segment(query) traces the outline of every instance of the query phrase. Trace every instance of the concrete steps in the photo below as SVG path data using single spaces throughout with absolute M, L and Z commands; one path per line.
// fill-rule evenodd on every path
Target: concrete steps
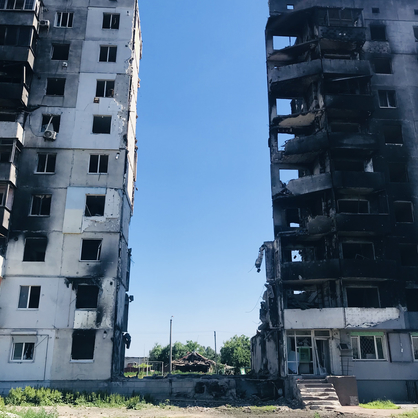
M 297 389 L 300 395 L 300 398 L 304 406 L 310 409 L 317 409 L 334 410 L 341 407 L 338 396 L 332 383 L 328 383 L 326 379 L 301 379 L 296 381 Z

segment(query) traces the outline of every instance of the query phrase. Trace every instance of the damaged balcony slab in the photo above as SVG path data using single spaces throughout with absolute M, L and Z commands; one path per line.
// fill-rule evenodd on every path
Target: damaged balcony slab
M 341 189 L 351 189 L 358 193 L 368 193 L 384 189 L 385 181 L 384 174 L 379 172 L 358 172 L 338 171 L 333 172 L 333 183 L 336 188 Z
M 301 280 L 307 280 L 311 283 L 335 279 L 339 277 L 340 268 L 338 259 L 332 259 L 330 260 L 321 260 L 305 262 L 287 262 L 282 264 L 281 269 L 281 280 L 288 282 L 300 283 Z
M 374 108 L 374 98 L 370 95 L 331 95 L 329 94 L 324 96 L 324 103 L 329 115 L 337 117 L 366 117 L 370 115 Z
M 329 26 L 315 26 L 315 35 L 322 40 L 322 44 L 321 46 L 325 49 L 338 49 L 341 47 L 340 42 L 343 42 L 343 46 L 352 44 L 353 49 L 361 48 L 366 40 L 366 27 L 351 27 Z M 323 41 L 328 41 L 327 44 Z
M 278 50 L 276 50 L 272 53 L 268 55 L 268 61 L 273 63 L 278 66 L 282 65 L 286 65 L 295 64 L 299 62 L 303 62 L 306 58 L 306 56 L 310 51 L 315 49 L 318 43 L 318 40 L 311 40 L 311 41 L 300 43 Z
M 291 196 L 304 195 L 324 190 L 330 189 L 332 186 L 332 179 L 330 173 L 325 173 L 321 174 L 315 175 L 310 176 L 302 177 L 298 179 L 291 180 L 286 184 L 279 182 L 279 184 L 272 183 L 272 193 L 274 198 L 285 196 Z
M 9 107 L 18 106 L 27 106 L 29 93 L 26 87 L 22 84 L 14 83 L 10 83 L 0 82 L 0 91 L 2 92 L 0 100 L 0 106 Z
M 33 52 L 31 48 L 22 46 L 21 47 L 17 46 L 3 46 L 3 44 L 0 48 L 0 56 L 2 61 L 18 62 L 27 63 L 32 70 L 34 66 L 35 57 Z
M 396 308 L 341 308 L 305 309 L 307 310 L 297 309 L 284 309 L 284 323 L 285 329 L 321 329 L 325 328 L 340 329 L 372 328 L 385 329 L 403 329 L 405 326 L 405 321 L 404 312 Z
M 306 132 L 307 128 L 312 128 L 315 122 L 323 113 L 323 111 L 319 110 L 315 111 L 306 113 L 300 113 L 289 115 L 279 115 L 273 119 L 271 128 L 277 129 L 277 133 L 293 133 L 297 134 L 298 132 L 302 134 Z
M 341 214 L 343 213 L 335 215 L 336 230 L 341 235 L 349 235 L 358 236 L 362 235 L 366 236 L 383 235 L 387 234 L 390 230 L 391 226 L 390 216 L 387 214 Z

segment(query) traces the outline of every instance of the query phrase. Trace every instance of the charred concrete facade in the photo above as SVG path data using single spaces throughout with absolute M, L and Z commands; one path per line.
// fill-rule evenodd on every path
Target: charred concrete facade
M 0 368 L 2 381 L 18 381 L 103 380 L 118 376 L 123 369 L 125 347 L 130 341 L 127 329 L 129 278 L 131 251 L 128 247 L 128 230 L 133 209 L 136 168 L 136 108 L 139 63 L 142 47 L 137 0 L 45 0 L 0 0 L 0 171 L 1 257 L 2 269 L 0 288 Z
M 266 29 L 272 198 L 273 202 L 274 241 L 263 243 L 257 266 L 265 254 L 267 282 L 260 313 L 261 325 L 252 342 L 253 369 L 258 375 L 289 379 L 303 375 L 354 375 L 357 379 L 360 399 L 386 397 L 416 400 L 418 373 L 418 95 L 418 5 L 412 0 L 383 1 L 349 0 L 269 0 L 270 14 Z M 282 101 L 290 102 L 289 114 L 279 114 Z

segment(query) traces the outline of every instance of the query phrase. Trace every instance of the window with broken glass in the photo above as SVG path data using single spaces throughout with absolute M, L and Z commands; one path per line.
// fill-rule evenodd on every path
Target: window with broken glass
M 363 27 L 361 11 L 360 9 L 341 8 L 330 8 L 328 9 L 324 9 L 319 11 L 319 25 L 342 27 Z
M 0 184 L 0 207 L 5 207 L 10 210 L 11 210 L 13 204 L 14 194 L 14 187 L 8 184 Z
M 3 139 L 1 140 L 0 141 L 0 163 L 12 163 L 16 164 L 17 162 L 20 151 L 15 140 L 11 139 Z
M 13 344 L 13 345 L 11 357 L 11 361 L 33 361 L 34 357 L 34 353 L 35 343 L 31 342 L 17 342 Z
M 32 35 L 32 28 L 23 26 L 10 26 L 0 25 L 0 45 L 9 46 L 25 46 L 29 47 L 31 45 Z
M 60 120 L 61 116 L 59 115 L 44 114 L 43 116 L 42 114 L 42 121 L 41 132 L 45 132 L 46 130 L 50 130 L 54 131 L 58 133 L 59 132 L 60 124 Z
M 100 239 L 83 239 L 82 241 L 81 256 L 81 260 L 84 261 L 99 261 L 100 259 L 101 252 L 102 246 L 102 240 Z
M 52 195 L 48 194 L 43 194 L 45 195 L 33 195 L 32 198 L 32 202 L 30 214 L 32 216 L 49 216 L 50 214 L 51 203 Z
M 84 215 L 88 217 L 97 216 L 104 216 L 105 200 L 105 195 L 86 195 L 86 200 L 85 211 Z
M 56 154 L 46 153 L 39 153 L 38 156 L 38 160 L 36 169 L 36 173 L 55 173 L 56 158 Z
M 353 352 L 353 360 L 385 360 L 384 344 L 384 340 L 383 333 L 375 335 L 366 334 L 368 335 L 351 335 L 351 341 Z
M 20 286 L 20 292 L 19 296 L 18 309 L 38 309 L 39 307 L 40 294 L 41 286 Z
M 71 360 L 93 360 L 94 356 L 95 340 L 96 330 L 77 330 L 73 332 L 72 339 Z
M 95 285 L 80 284 L 77 288 L 76 293 L 76 309 L 97 309 L 98 296 L 99 292 L 99 287 Z
M 47 237 L 29 237 L 25 239 L 25 244 L 23 257 L 23 261 L 34 262 L 44 262 L 45 258 L 47 243 Z
M 114 93 L 115 81 L 113 80 L 97 80 L 96 89 L 96 97 L 114 97 Z
M 396 100 L 396 94 L 394 90 L 378 90 L 379 104 L 380 108 L 395 108 L 397 107 Z

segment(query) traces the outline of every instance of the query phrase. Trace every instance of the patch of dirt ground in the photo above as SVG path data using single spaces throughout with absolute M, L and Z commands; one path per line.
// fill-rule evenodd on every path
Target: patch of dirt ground
M 50 411 L 56 410 L 60 418 L 129 418 L 133 417 L 154 418 L 219 418 L 223 417 L 238 418 L 271 418 L 275 417 L 304 418 L 352 418 L 389 417 L 412 409 L 386 410 L 371 410 L 358 407 L 346 407 L 333 411 L 294 409 L 284 406 L 252 407 L 253 406 L 232 407 L 227 405 L 214 407 L 188 406 L 183 407 L 173 406 L 158 406 L 148 405 L 143 408 L 138 410 L 126 409 L 125 407 L 117 408 L 111 408 L 62 406 L 50 407 L 44 407 L 45 410 Z

